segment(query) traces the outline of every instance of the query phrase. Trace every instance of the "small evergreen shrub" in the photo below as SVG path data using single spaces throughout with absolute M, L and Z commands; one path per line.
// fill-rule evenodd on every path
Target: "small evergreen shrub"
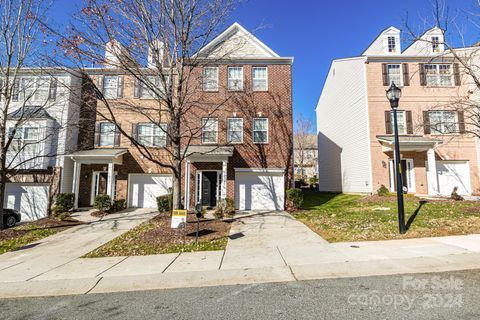
M 158 211 L 161 213 L 170 212 L 172 211 L 173 195 L 171 194 L 167 194 L 169 195 L 165 195 L 159 196 L 156 198 Z
M 74 193 L 61 193 L 57 195 L 56 204 L 56 208 L 57 212 L 64 212 L 71 211 L 74 207 L 74 201 L 75 197 Z
M 94 200 L 94 208 L 104 213 L 109 211 L 112 207 L 110 196 L 105 194 L 100 194 L 96 196 Z
M 304 198 L 301 190 L 297 188 L 293 189 L 291 189 L 287 190 L 287 200 L 293 209 L 299 209 L 303 203 Z
M 113 211 L 115 212 L 123 210 L 126 208 L 126 200 L 124 199 L 116 199 L 118 200 L 114 200 L 112 208 Z
M 380 196 L 386 196 L 390 195 L 390 192 L 386 186 L 382 184 L 378 190 L 377 191 L 377 195 Z

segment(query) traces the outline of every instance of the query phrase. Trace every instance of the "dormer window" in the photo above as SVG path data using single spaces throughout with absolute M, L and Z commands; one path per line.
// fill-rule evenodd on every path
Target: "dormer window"
M 391 53 L 395 53 L 397 51 L 396 48 L 396 40 L 394 36 L 389 36 L 387 39 L 388 52 Z
M 432 51 L 435 52 L 440 52 L 440 40 L 438 36 L 433 36 L 431 39 L 432 47 Z

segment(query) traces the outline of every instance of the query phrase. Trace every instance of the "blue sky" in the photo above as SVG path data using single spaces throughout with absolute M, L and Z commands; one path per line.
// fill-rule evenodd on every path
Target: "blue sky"
M 432 0 L 399 0 L 395 1 L 377 0 L 365 0 L 361 1 L 351 0 L 249 0 L 240 4 L 230 20 L 237 21 L 249 30 L 254 30 L 258 37 L 281 56 L 293 56 L 295 59 L 293 71 L 294 112 L 295 118 L 301 113 L 315 124 L 315 107 L 322 88 L 330 64 L 332 59 L 359 55 L 380 32 L 392 24 L 402 29 L 407 13 L 412 24 L 418 30 L 423 28 L 422 17 L 432 17 Z M 83 1 L 56 0 L 54 14 L 61 19 Z M 458 15 L 460 9 L 468 10 L 474 8 L 475 0 L 447 0 L 450 16 Z M 479 32 L 470 27 L 468 41 L 480 41 Z

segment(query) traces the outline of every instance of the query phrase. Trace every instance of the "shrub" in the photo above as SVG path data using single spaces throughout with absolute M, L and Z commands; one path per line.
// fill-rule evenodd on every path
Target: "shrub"
M 217 207 L 213 214 L 216 219 L 223 219 L 224 215 L 224 212 L 221 206 Z
M 110 210 L 112 207 L 110 196 L 105 194 L 100 194 L 96 196 L 94 200 L 94 208 L 102 212 L 106 212 Z
M 463 201 L 464 199 L 463 197 L 458 194 L 458 187 L 455 186 L 451 194 L 451 199 L 457 201 Z
M 229 217 L 230 218 L 234 216 L 235 212 L 235 207 L 234 200 L 230 198 L 226 198 L 225 201 L 223 201 L 219 204 L 214 213 L 214 217 L 217 219 L 221 219 L 225 217 Z
M 297 188 L 293 189 L 291 189 L 287 190 L 287 200 L 291 205 L 293 209 L 299 209 L 303 203 L 304 198 L 301 190 Z
M 74 203 L 75 195 L 72 193 L 61 193 L 57 196 L 55 208 L 56 207 L 56 212 L 64 212 L 71 211 L 74 207 Z
M 73 211 L 65 211 L 57 205 L 52 208 L 52 215 L 56 218 L 62 220 L 63 220 L 71 216 L 72 212 Z
M 116 212 L 119 211 L 124 210 L 126 207 L 126 200 L 124 199 L 116 199 L 118 200 L 114 200 L 112 208 L 112 210 Z
M 318 183 L 319 180 L 318 179 L 316 176 L 312 176 L 314 177 L 310 177 L 309 180 L 310 187 L 314 188 Z
M 386 196 L 390 195 L 390 192 L 386 186 L 382 184 L 378 190 L 377 191 L 377 195 L 380 196 Z
M 170 212 L 172 211 L 173 196 L 172 194 L 169 194 L 165 195 L 159 196 L 156 198 L 158 211 L 161 213 Z

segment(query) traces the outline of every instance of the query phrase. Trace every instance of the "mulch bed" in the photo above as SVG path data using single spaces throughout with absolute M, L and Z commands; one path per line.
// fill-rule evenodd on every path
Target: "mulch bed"
M 18 225 L 14 228 L 6 229 L 0 231 L 0 241 L 12 239 L 20 237 L 29 233 L 30 232 L 35 230 L 59 228 L 61 232 L 62 230 L 70 227 L 82 224 L 80 221 L 70 218 L 63 220 L 59 220 L 55 218 L 51 217 L 47 217 L 34 221 L 28 222 Z

